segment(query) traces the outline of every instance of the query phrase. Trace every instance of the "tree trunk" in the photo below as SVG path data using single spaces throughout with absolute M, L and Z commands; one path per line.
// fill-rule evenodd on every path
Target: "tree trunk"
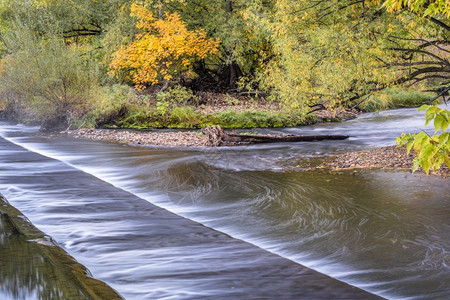
M 232 5 L 232 1 L 230 0 L 225 0 L 226 4 L 226 12 L 231 14 L 233 11 Z
M 238 80 L 242 75 L 242 72 L 240 68 L 236 63 L 234 60 L 230 63 L 229 68 L 229 86 L 231 87 L 235 87 Z M 229 15 L 230 19 L 233 12 L 233 9 L 232 0 L 225 0 L 226 2 L 226 11 Z M 229 55 L 232 53 L 226 53 Z
M 238 79 L 242 76 L 242 72 L 239 66 L 233 61 L 230 65 L 229 67 L 230 69 L 230 73 L 229 86 L 231 87 L 235 87 L 237 84 Z
M 162 4 L 161 0 L 158 0 L 158 17 L 161 21 L 163 18 L 162 8 Z
M 220 126 L 211 126 L 203 129 L 202 133 L 208 138 L 210 146 L 223 146 L 244 145 L 264 143 L 289 142 L 309 142 L 325 140 L 343 140 L 348 138 L 350 136 L 344 135 L 273 135 L 244 135 L 232 133 L 226 133 L 222 130 Z
M 307 142 L 327 140 L 343 140 L 348 138 L 350 136 L 344 135 L 249 135 L 233 134 L 229 133 L 231 134 L 227 134 L 230 139 L 235 139 L 242 143 L 264 143 L 287 142 Z
M 158 93 L 160 93 L 166 91 L 168 89 L 170 82 L 169 80 L 165 79 L 164 78 L 163 84 L 159 90 Z

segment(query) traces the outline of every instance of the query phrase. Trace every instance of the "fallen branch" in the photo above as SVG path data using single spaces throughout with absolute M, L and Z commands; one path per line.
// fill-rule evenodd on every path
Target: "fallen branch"
M 208 139 L 211 146 L 222 146 L 243 145 L 265 143 L 290 142 L 309 142 L 327 140 L 343 140 L 348 138 L 350 136 L 344 135 L 248 135 L 233 133 L 226 133 L 222 130 L 220 126 L 211 126 L 203 129 L 202 133 L 206 135 Z

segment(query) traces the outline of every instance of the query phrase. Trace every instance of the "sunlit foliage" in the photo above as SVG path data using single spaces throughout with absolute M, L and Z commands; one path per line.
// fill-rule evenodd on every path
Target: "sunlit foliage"
M 132 81 L 138 89 L 143 89 L 148 84 L 153 85 L 163 81 L 169 81 L 178 76 L 183 72 L 190 73 L 193 62 L 206 57 L 217 52 L 218 41 L 208 38 L 204 30 L 189 31 L 177 13 L 166 14 L 164 19 L 155 19 L 150 11 L 142 6 L 136 5 L 132 5 L 131 12 L 138 20 L 136 27 L 141 30 L 132 43 L 123 47 L 115 53 L 111 65 L 112 73 L 117 76 L 124 72 L 130 76 Z
M 397 11 L 406 8 L 410 10 L 426 17 L 440 15 L 450 18 L 450 2 L 447 0 L 387 0 L 384 4 L 390 12 Z
M 446 132 L 450 123 L 450 111 L 444 108 L 440 108 L 436 106 L 425 105 L 418 109 L 421 110 L 426 110 L 425 121 L 426 119 L 425 126 L 432 122 L 433 122 L 435 130 L 434 134 L 430 136 L 425 131 L 415 134 L 403 134 L 396 141 L 399 146 L 406 145 L 406 150 L 408 154 L 413 148 L 417 156 L 414 161 L 413 171 L 416 171 L 421 166 L 428 175 L 430 170 L 438 170 L 444 163 L 450 168 L 450 132 Z
M 432 170 L 437 170 L 444 164 L 450 167 L 450 133 L 446 132 L 450 122 L 450 111 L 444 108 L 428 105 L 424 105 L 418 109 L 421 111 L 426 110 L 425 119 L 425 127 L 433 121 L 435 130 L 433 135 L 428 135 L 425 131 L 415 134 L 403 134 L 395 140 L 399 146 L 406 145 L 406 150 L 408 154 L 413 148 L 417 156 L 414 160 L 413 173 L 420 167 L 428 174 Z M 446 20 L 450 19 L 450 2 L 446 0 L 434 0 L 429 1 L 419 0 L 387 0 L 384 4 L 390 12 L 399 11 L 403 9 L 409 10 L 425 18 L 429 18 L 446 32 L 442 35 L 443 39 L 418 40 L 415 41 L 419 46 L 416 51 L 420 51 L 425 48 L 431 52 L 424 51 L 423 53 L 438 59 L 444 68 L 444 72 L 439 75 L 444 81 L 438 92 L 437 98 L 442 95 L 444 98 L 450 89 L 450 75 L 450 64 L 448 59 L 450 52 L 448 49 L 449 42 L 447 38 L 450 27 L 445 22 Z M 437 19 L 434 18 L 442 18 L 444 22 Z M 421 69 L 416 69 L 416 72 Z

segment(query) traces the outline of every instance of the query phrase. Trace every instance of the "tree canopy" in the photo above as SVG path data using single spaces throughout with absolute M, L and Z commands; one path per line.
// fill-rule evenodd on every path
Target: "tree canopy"
M 86 0 L 4 0 L 0 5 L 0 55 L 10 68 L 27 53 L 32 53 L 31 44 L 24 39 L 33 39 L 45 48 L 49 41 L 60 41 L 67 51 L 79 56 L 84 72 L 97 74 L 95 84 L 100 87 L 123 83 L 160 92 L 169 86 L 181 85 L 194 89 L 213 88 L 217 90 L 262 95 L 266 98 L 308 111 L 318 108 L 357 108 L 375 92 L 398 85 L 415 87 L 419 90 L 434 91 L 436 99 L 449 93 L 450 86 L 449 3 L 445 0 L 312 0 L 198 0 L 194 1 L 172 0 L 106 0 L 102 1 Z M 6 83 L 2 89 L 4 94 L 12 95 Z

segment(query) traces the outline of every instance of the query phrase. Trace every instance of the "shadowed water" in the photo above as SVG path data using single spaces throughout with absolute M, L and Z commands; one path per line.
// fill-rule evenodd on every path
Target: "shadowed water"
M 173 212 L 261 247 L 361 288 L 391 299 L 447 299 L 450 289 L 450 191 L 448 179 L 412 175 L 406 172 L 367 171 L 332 173 L 313 171 L 283 171 L 284 166 L 299 158 L 315 154 L 390 145 L 402 131 L 417 131 L 422 128 L 423 116 L 410 110 L 396 110 L 373 115 L 369 114 L 348 122 L 336 124 L 322 124 L 310 127 L 267 130 L 262 131 L 310 134 L 350 134 L 350 140 L 309 143 L 290 143 L 221 149 L 135 148 L 116 144 L 80 141 L 68 139 L 46 140 L 33 135 L 33 130 L 25 127 L 4 125 L 2 135 L 14 142 L 34 151 L 56 158 Z M 43 230 L 62 242 L 66 249 L 84 263 L 97 275 L 127 296 L 137 299 L 136 281 L 151 269 L 141 262 L 152 261 L 151 273 L 168 274 L 178 265 L 186 276 L 195 272 L 196 264 L 206 264 L 213 259 L 208 249 L 192 248 L 192 256 L 183 256 L 182 261 L 176 261 L 178 249 L 165 244 L 147 244 L 140 250 L 123 251 L 123 244 L 132 243 L 130 228 L 139 227 L 139 220 L 132 219 L 124 210 L 138 214 L 144 219 L 147 214 L 138 206 L 123 205 L 107 213 L 102 210 L 96 213 L 96 201 L 105 202 L 100 192 L 95 199 L 80 200 L 78 209 L 71 200 L 74 188 L 79 196 L 88 195 L 96 186 L 81 186 L 78 191 L 76 181 L 64 185 L 48 182 L 46 187 L 32 185 L 32 180 L 24 180 L 18 185 L 17 162 L 12 157 L 3 159 L 1 190 Z M 166 289 L 158 290 L 160 297 L 201 295 L 208 284 L 202 281 L 183 292 L 178 278 L 167 279 Z M 20 170 L 34 170 L 29 176 L 40 176 L 60 163 L 48 159 L 45 164 L 29 162 L 20 164 Z M 103 233 L 111 235 L 112 229 L 115 233 L 110 244 L 99 238 Z M 248 254 L 245 266 L 258 265 L 258 260 Z M 138 287 L 148 292 L 156 287 L 149 283 Z M 62 217 L 76 221 L 73 225 L 60 223 Z M 27 198 L 45 197 L 45 202 L 36 203 Z M 84 224 L 98 223 L 95 230 Z M 233 258 L 225 263 L 232 269 Z M 51 188 L 52 183 L 58 186 L 57 191 Z M 17 176 L 8 183 L 8 176 Z M 218 290 L 205 293 L 213 296 Z M 87 214 L 85 206 L 93 208 Z M 223 254 L 231 252 L 222 247 Z M 7 160 L 10 168 L 4 167 Z M 264 276 L 256 271 L 255 276 Z

